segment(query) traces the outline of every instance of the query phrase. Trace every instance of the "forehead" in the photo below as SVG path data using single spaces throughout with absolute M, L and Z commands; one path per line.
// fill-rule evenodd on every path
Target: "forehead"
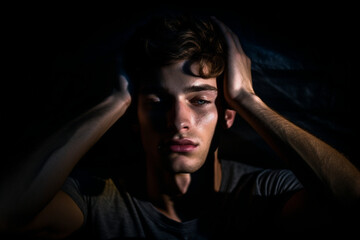
M 156 79 L 150 83 L 147 84 L 143 87 L 146 89 L 160 88 L 169 92 L 179 92 L 194 86 L 209 86 L 203 90 L 215 90 L 217 87 L 217 83 L 216 78 L 203 78 L 199 76 L 199 66 L 195 63 L 190 65 L 187 61 L 180 61 L 173 64 L 166 66 L 162 67 L 158 72 Z

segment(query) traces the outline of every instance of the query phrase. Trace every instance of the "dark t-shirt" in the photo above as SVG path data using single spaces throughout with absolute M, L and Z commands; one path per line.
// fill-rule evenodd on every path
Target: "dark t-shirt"
M 235 161 L 222 160 L 222 170 L 223 176 L 220 191 L 203 199 L 203 211 L 195 217 L 182 222 L 177 222 L 168 218 L 157 210 L 148 200 L 130 192 L 125 183 L 111 178 L 91 177 L 81 174 L 75 174 L 68 178 L 63 187 L 64 191 L 70 195 L 80 208 L 84 215 L 85 221 L 81 232 L 85 232 L 93 239 L 221 239 L 225 236 L 233 237 L 243 232 L 267 230 L 267 231 L 276 229 L 279 214 L 284 203 L 291 194 L 302 189 L 302 185 L 290 170 L 284 169 L 264 169 L 252 167 Z

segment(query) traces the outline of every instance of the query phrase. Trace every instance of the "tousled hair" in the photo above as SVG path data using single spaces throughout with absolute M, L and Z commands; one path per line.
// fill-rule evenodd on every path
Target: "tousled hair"
M 190 64 L 197 63 L 200 67 L 198 73 L 200 77 L 205 78 L 219 77 L 223 72 L 225 67 L 224 44 L 221 35 L 210 18 L 192 16 L 188 15 L 181 15 L 177 16 L 161 16 L 153 17 L 144 24 L 138 27 L 128 41 L 123 54 L 123 66 L 126 73 L 130 78 L 135 88 L 141 86 L 144 82 L 149 81 L 156 77 L 156 73 L 160 68 L 177 62 L 183 60 L 187 60 Z

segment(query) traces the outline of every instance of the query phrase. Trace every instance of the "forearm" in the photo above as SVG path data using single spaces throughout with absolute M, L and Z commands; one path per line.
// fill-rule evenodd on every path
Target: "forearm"
M 9 174 L 5 181 L 0 187 L 0 216 L 2 221 L 6 218 L 10 218 L 20 214 L 23 218 L 30 217 L 40 211 L 56 193 L 61 187 L 64 181 L 81 158 L 103 135 L 124 113 L 131 101 L 123 101 L 115 95 L 112 95 L 90 110 L 64 127 L 57 133 L 44 142 L 42 146 L 14 172 Z
M 295 153 L 302 158 L 323 183 L 327 185 L 332 193 L 339 199 L 346 202 L 358 201 L 360 194 L 360 172 L 355 166 L 338 151 L 313 135 L 295 125 L 271 109 L 256 95 L 250 94 L 245 97 L 233 101 L 232 105 L 237 111 L 272 147 L 278 154 L 290 163 L 296 159 L 292 157 L 291 153 Z

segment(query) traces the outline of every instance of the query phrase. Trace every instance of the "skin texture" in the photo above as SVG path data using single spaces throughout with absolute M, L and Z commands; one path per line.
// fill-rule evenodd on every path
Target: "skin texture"
M 146 94 L 139 94 L 138 115 L 142 141 L 146 154 L 148 181 L 150 190 L 149 195 L 157 199 L 159 191 L 172 196 L 185 193 L 191 181 L 191 174 L 198 170 L 204 163 L 208 155 L 210 146 L 218 120 L 218 110 L 216 104 L 216 99 L 218 94 L 217 87 L 216 78 L 205 79 L 191 75 L 183 71 L 184 67 L 185 61 L 181 61 L 161 69 L 158 75 L 158 79 L 152 88 L 146 91 Z M 196 65 L 192 70 L 197 71 Z M 179 220 L 178 218 L 173 216 L 172 218 Z
M 313 171 L 335 197 L 338 201 L 355 206 L 359 203 L 360 195 L 360 172 L 347 158 L 331 146 L 290 122 L 268 107 L 255 93 L 252 86 L 251 67 L 251 60 L 247 57 L 242 48 L 238 37 L 225 25 L 220 21 L 215 18 L 212 19 L 217 23 L 224 33 L 228 48 L 228 59 L 229 65 L 227 69 L 224 86 L 224 95 L 229 104 L 254 128 L 283 159 L 291 165 L 295 164 L 291 161 L 304 161 Z M 301 177 L 306 178 L 306 174 L 293 168 L 293 171 Z M 300 156 L 300 158 L 294 157 L 295 156 Z
M 293 124 L 268 107 L 253 91 L 251 73 L 251 62 L 244 52 L 236 35 L 220 21 L 213 19 L 223 33 L 227 44 L 227 67 L 225 71 L 224 97 L 233 110 L 228 110 L 220 115 L 215 101 L 220 93 L 213 88 L 218 88 L 215 79 L 202 79 L 195 76 L 185 74 L 182 69 L 184 62 L 180 61 L 160 69 L 156 84 L 138 97 L 138 113 L 142 143 L 146 154 L 147 172 L 147 193 L 150 200 L 161 213 L 176 221 L 182 221 L 174 200 L 186 194 L 192 182 L 191 174 L 205 164 L 206 157 L 214 157 L 214 178 L 208 179 L 213 185 L 213 190 L 217 189 L 221 180 L 221 170 L 216 151 L 208 155 L 211 141 L 217 124 L 224 117 L 226 128 L 231 127 L 236 113 L 248 122 L 290 166 L 294 166 L 295 160 L 307 164 L 323 184 L 321 189 L 314 185 L 310 185 L 305 189 L 314 192 L 325 188 L 342 204 L 349 206 L 357 206 L 360 196 L 360 174 L 358 169 L 338 151 L 314 136 Z M 108 130 L 125 113 L 132 101 L 128 88 L 128 79 L 120 74 L 118 81 L 118 88 L 103 101 L 71 122 L 51 137 L 26 161 L 18 169 L 8 172 L 7 183 L 0 186 L 0 229 L 10 233 L 29 232 L 53 238 L 58 238 L 70 235 L 82 225 L 84 217 L 74 201 L 65 193 L 59 190 L 69 174 L 82 157 Z M 294 199 L 303 193 L 293 197 L 285 207 L 295 209 L 303 205 L 305 197 Z M 308 173 L 294 167 L 293 170 L 297 175 L 306 179 Z M 193 64 L 191 72 L 197 74 L 197 67 Z
M 138 113 L 142 136 L 142 140 L 149 163 L 154 164 L 161 168 L 167 167 L 169 171 L 176 173 L 190 173 L 196 171 L 205 161 L 217 122 L 218 117 L 217 108 L 215 102 L 217 94 L 216 78 L 204 79 L 186 74 L 182 71 L 183 61 L 161 69 L 159 76 L 159 87 L 145 95 L 140 95 L 139 102 Z M 172 149 L 169 145 L 172 140 L 181 140 L 185 139 L 192 142 L 188 151 L 185 149 Z

